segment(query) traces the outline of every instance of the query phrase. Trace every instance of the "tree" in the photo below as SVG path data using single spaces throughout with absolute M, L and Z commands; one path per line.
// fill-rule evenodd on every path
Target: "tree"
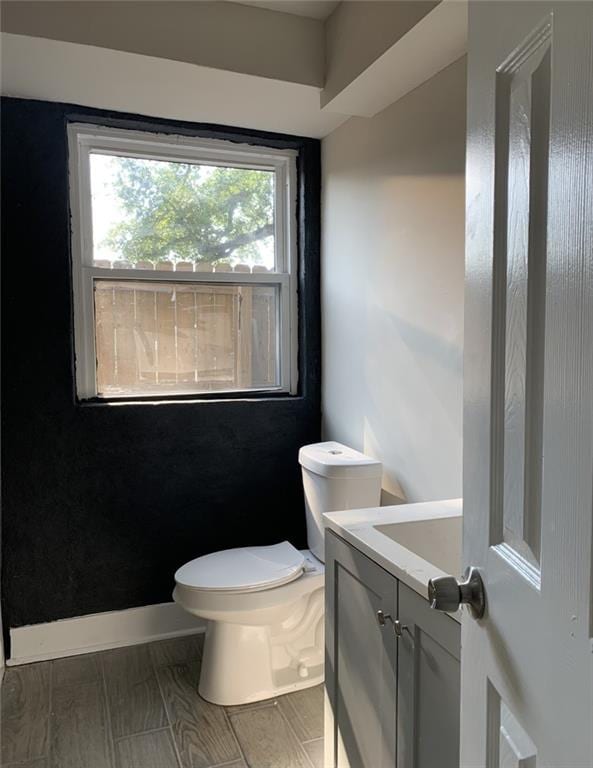
M 125 217 L 111 227 L 105 242 L 121 258 L 131 262 L 146 261 L 154 262 L 167 259 L 215 264 L 228 260 L 261 264 L 267 239 L 273 237 L 273 202 L 274 176 L 272 172 L 237 168 L 216 167 L 130 158 L 112 158 L 115 170 L 113 184 Z

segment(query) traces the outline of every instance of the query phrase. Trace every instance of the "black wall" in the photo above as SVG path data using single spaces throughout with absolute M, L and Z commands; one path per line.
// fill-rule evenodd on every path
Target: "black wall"
M 97 612 L 170 601 L 175 568 L 191 558 L 223 548 L 271 543 L 287 539 L 297 546 L 305 546 L 304 511 L 297 454 L 299 446 L 320 439 L 319 201 L 320 183 L 319 142 L 315 140 L 151 119 L 41 101 L 2 100 L 2 437 L 3 514 L 2 519 L 2 609 L 5 628 Z M 299 243 L 300 395 L 241 400 L 110 405 L 76 403 L 73 369 L 69 210 L 66 126 L 70 120 L 212 137 L 299 149 Z

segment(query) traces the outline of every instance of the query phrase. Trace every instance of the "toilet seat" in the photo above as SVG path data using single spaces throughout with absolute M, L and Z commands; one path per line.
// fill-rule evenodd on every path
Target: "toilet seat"
M 265 590 L 287 584 L 299 578 L 305 569 L 305 556 L 288 542 L 284 542 L 270 546 L 238 548 L 217 552 L 196 558 L 179 568 L 175 575 L 175 582 L 185 588 L 208 592 L 240 594 Z

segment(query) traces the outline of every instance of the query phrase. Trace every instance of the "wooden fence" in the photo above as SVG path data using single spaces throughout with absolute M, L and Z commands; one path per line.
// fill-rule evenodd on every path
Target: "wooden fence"
M 271 387 L 277 385 L 276 296 L 275 287 L 214 284 L 97 280 L 95 284 L 97 386 L 99 395 L 208 391 Z

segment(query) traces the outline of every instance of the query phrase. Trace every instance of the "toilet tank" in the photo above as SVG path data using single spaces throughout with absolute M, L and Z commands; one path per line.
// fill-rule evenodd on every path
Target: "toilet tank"
M 379 506 L 382 474 L 382 463 L 342 444 L 331 441 L 303 446 L 299 452 L 299 462 L 302 468 L 308 542 L 308 547 L 317 558 L 324 563 L 324 530 L 322 514 L 331 511 Z

